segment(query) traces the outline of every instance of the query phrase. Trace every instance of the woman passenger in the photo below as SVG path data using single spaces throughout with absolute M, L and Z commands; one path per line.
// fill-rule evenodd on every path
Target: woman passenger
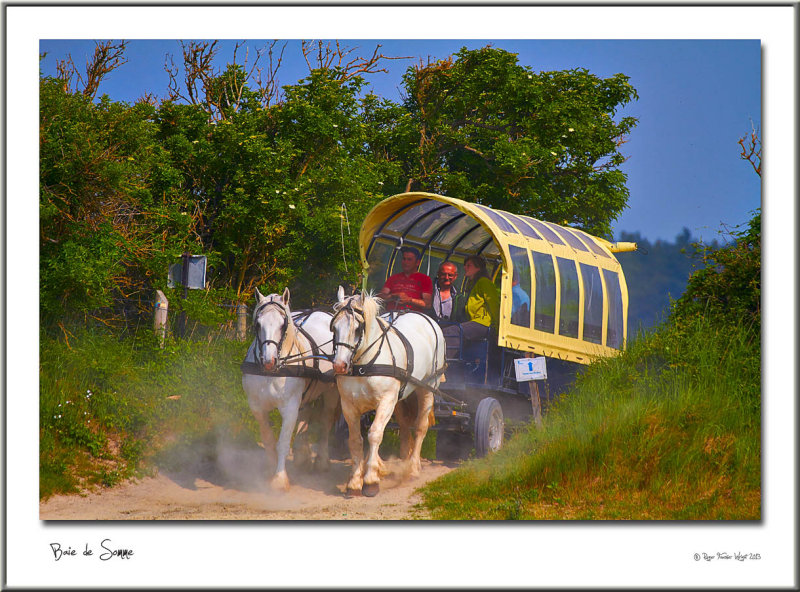
M 468 320 L 459 324 L 445 327 L 443 331 L 447 344 L 447 358 L 454 358 L 459 356 L 459 334 L 461 334 L 465 346 L 469 342 L 480 341 L 487 338 L 490 328 L 498 326 L 500 301 L 497 289 L 489 278 L 485 262 L 480 256 L 469 256 L 464 263 L 464 270 L 466 277 L 464 293 L 468 295 L 464 311 Z

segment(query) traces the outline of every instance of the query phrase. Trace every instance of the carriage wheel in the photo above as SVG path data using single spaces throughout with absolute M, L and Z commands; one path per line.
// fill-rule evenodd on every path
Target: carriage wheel
M 490 452 L 498 451 L 502 446 L 504 434 L 504 421 L 502 409 L 500 403 L 495 399 L 490 396 L 481 400 L 478 406 L 475 418 L 475 444 L 476 456 L 481 457 L 485 456 Z

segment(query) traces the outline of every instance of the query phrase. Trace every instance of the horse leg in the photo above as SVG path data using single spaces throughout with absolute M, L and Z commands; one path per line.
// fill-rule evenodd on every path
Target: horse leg
M 270 419 L 270 409 L 263 409 L 258 412 L 254 413 L 259 424 L 261 441 L 264 448 L 268 466 L 268 471 L 272 471 L 276 467 L 277 463 L 276 440 L 272 429 L 272 425 Z
M 329 446 L 329 438 L 330 432 L 335 420 L 337 408 L 339 404 L 339 395 L 338 390 L 334 387 L 324 391 L 322 395 L 322 402 L 323 406 L 320 419 L 320 432 L 318 444 L 317 456 L 315 462 L 315 468 L 320 471 L 327 471 L 330 469 Z
M 413 397 L 409 397 L 398 402 L 395 411 L 395 417 L 399 425 L 400 451 L 400 459 L 407 459 L 411 453 L 412 449 L 412 445 L 411 424 L 416 415 L 416 409 L 412 409 L 411 401 Z
M 348 441 L 349 452 L 353 463 L 353 468 L 350 479 L 347 484 L 346 489 L 346 495 L 360 495 L 363 483 L 364 462 L 363 447 L 363 440 L 361 434 L 361 415 L 358 410 L 353 404 L 352 399 L 342 394 L 341 399 L 342 412 L 348 425 L 349 436 Z
M 270 483 L 271 489 L 288 491 L 289 487 L 289 481 L 285 466 L 286 461 L 291 445 L 291 439 L 296 425 L 300 402 L 300 395 L 292 397 L 283 405 L 279 408 L 282 416 L 282 424 L 277 446 L 277 451 L 278 459 L 276 472 Z
M 427 390 L 423 391 L 419 390 L 415 395 L 417 399 L 417 415 L 415 425 L 415 433 L 412 454 L 408 460 L 407 473 L 408 477 L 413 478 L 419 476 L 421 469 L 421 450 L 423 442 L 429 426 L 430 418 L 433 407 L 434 399 L 433 393 Z
M 378 453 L 383 437 L 386 426 L 390 420 L 397 402 L 397 391 L 391 396 L 385 396 L 378 404 L 373 422 L 368 433 L 369 452 L 366 464 L 366 471 L 363 479 L 362 494 L 369 497 L 375 496 L 379 491 L 380 471 L 382 463 Z
M 309 426 L 313 412 L 313 406 L 308 404 L 301 407 L 298 415 L 297 426 L 295 433 L 294 446 L 293 445 L 295 466 L 306 470 L 310 468 L 312 462 L 311 445 L 309 438 Z

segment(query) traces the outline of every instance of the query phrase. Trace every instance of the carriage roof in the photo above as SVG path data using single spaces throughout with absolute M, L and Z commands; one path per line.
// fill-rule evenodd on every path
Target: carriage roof
M 628 294 L 623 272 L 614 252 L 636 248 L 630 245 L 620 246 L 577 229 L 559 225 L 445 196 L 419 192 L 397 194 L 380 202 L 367 215 L 360 229 L 360 254 L 366 273 L 365 284 L 377 291 L 388 276 L 399 271 L 398 246 L 415 246 L 422 254 L 421 271 L 434 276 L 441 261 L 448 260 L 459 266 L 459 278 L 465 277 L 461 265 L 466 257 L 477 254 L 484 258 L 501 295 L 500 319 L 497 337 L 500 346 L 586 364 L 599 357 L 614 355 L 624 348 L 627 329 Z M 530 299 L 529 316 L 512 315 L 514 271 Z

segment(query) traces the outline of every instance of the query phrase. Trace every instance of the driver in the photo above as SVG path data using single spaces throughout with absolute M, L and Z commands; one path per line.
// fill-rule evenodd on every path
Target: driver
M 377 296 L 381 298 L 387 303 L 386 307 L 387 311 L 408 309 L 421 312 L 431 307 L 433 289 L 431 279 L 425 274 L 418 272 L 421 257 L 419 251 L 412 247 L 404 247 L 400 248 L 401 256 L 401 266 L 402 272 L 390 276 Z

